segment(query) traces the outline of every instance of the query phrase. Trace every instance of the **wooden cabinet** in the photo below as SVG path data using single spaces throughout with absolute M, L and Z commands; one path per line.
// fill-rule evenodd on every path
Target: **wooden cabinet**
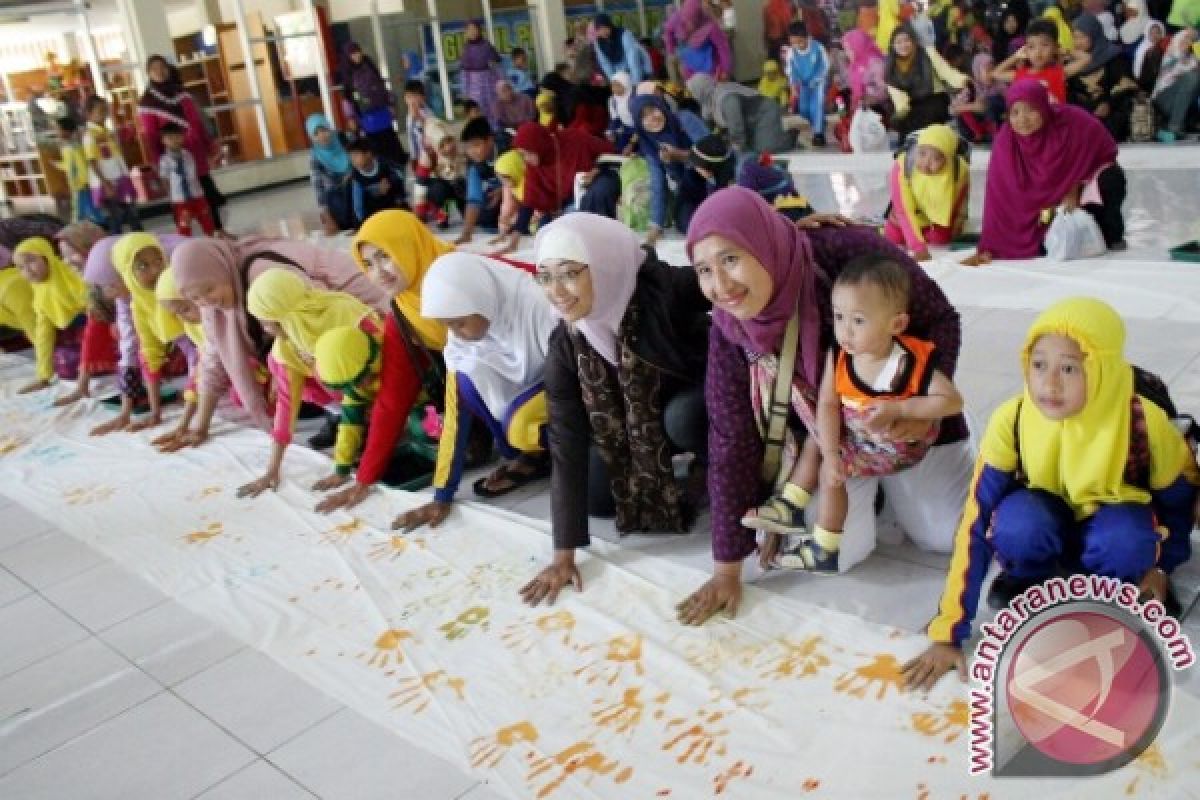
M 272 150 L 276 154 L 286 153 L 288 148 L 279 94 L 272 68 L 267 43 L 251 41 L 252 67 L 256 73 Z M 226 72 L 231 103 L 253 100 L 253 95 L 247 70 L 247 63 L 236 28 L 232 25 L 218 26 L 219 45 Z M 258 127 L 256 109 L 252 104 L 233 109 L 234 124 L 240 141 L 242 158 L 247 161 L 262 159 L 265 155 Z M 261 15 L 256 12 L 247 14 L 246 21 L 248 35 L 251 40 L 263 38 L 266 34 Z

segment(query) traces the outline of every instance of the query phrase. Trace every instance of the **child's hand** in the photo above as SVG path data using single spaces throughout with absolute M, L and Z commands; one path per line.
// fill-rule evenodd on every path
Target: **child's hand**
M 278 472 L 268 472 L 260 478 L 242 486 L 237 491 L 237 498 L 252 498 L 256 497 L 269 489 L 273 491 L 277 489 L 281 482 L 280 476 Z
M 89 392 L 86 386 L 80 384 L 76 389 L 69 393 L 56 398 L 53 403 L 53 407 L 61 407 L 73 404 L 81 399 L 89 397 Z
M 161 413 L 148 415 L 137 421 L 132 422 L 128 427 L 127 431 L 136 432 L 158 426 L 162 423 Z
M 839 458 L 823 458 L 820 470 L 820 482 L 822 487 L 839 488 L 845 484 L 846 479 L 845 470 L 843 466 L 839 454 Z
M 933 688 L 943 675 L 952 669 L 957 670 L 961 681 L 965 682 L 967 673 L 964 654 L 960 648 L 948 643 L 932 643 L 922 654 L 906 663 L 901 670 L 907 689 L 921 689 L 927 691 Z
M 914 251 L 913 256 L 914 260 L 921 262 L 926 262 L 931 260 L 932 256 L 928 248 L 923 248 L 918 250 Z
M 50 387 L 50 382 L 43 380 L 37 380 L 16 390 L 18 394 L 28 394 L 46 388 Z
M 316 491 L 325 491 L 340 487 L 350 479 L 350 475 L 343 475 L 336 472 L 326 477 L 319 480 L 313 484 L 312 489 Z

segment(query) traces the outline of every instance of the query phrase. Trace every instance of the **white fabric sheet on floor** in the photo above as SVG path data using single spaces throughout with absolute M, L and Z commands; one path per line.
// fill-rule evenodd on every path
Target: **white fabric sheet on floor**
M 693 630 L 675 623 L 672 605 L 703 580 L 703 574 L 647 555 L 597 542 L 582 560 L 585 593 L 567 592 L 554 608 L 529 609 L 520 604 L 515 590 L 549 556 L 550 542 L 536 523 L 480 506 L 461 505 L 443 529 L 401 536 L 386 530 L 389 519 L 418 500 L 414 495 L 380 491 L 352 515 L 317 516 L 307 486 L 330 469 L 326 457 L 297 448 L 289 453 L 282 490 L 253 501 L 235 499 L 234 490 L 262 470 L 268 451 L 266 435 L 222 424 L 210 444 L 173 456 L 160 456 L 147 444 L 153 433 L 94 439 L 86 431 L 104 415 L 91 401 L 66 411 L 51 408 L 52 390 L 17 398 L 12 391 L 32 375 L 27 360 L 5 355 L 0 358 L 0 491 L 141 576 L 181 603 L 251 644 L 337 699 L 399 734 L 465 767 L 510 797 L 562 798 L 839 797 L 1078 797 L 1078 782 L 991 781 L 966 775 L 968 710 L 963 686 L 950 678 L 928 696 L 900 692 L 899 664 L 925 646 L 922 637 L 749 588 L 740 614 Z M 1117 773 L 1087 781 L 1088 797 L 1175 793 L 1197 785 L 1200 702 L 1178 692 L 1164 731 L 1152 752 Z

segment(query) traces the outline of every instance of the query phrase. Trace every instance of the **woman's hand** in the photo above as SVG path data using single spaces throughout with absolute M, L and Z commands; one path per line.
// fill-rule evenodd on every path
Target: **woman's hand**
M 51 385 L 49 381 L 43 380 L 37 380 L 18 389 L 16 394 L 29 394 L 47 388 Z
M 90 396 L 87 388 L 79 384 L 74 390 L 55 399 L 53 403 L 53 407 L 61 407 L 74 404 L 80 400 Z
M 253 498 L 258 496 L 268 489 L 275 491 L 281 483 L 281 479 L 278 472 L 269 472 L 258 479 L 242 486 L 237 490 L 237 498 Z
M 1150 599 L 1156 600 L 1165 604 L 1168 593 L 1169 579 L 1166 573 L 1157 567 L 1152 567 L 1145 575 L 1140 583 L 1140 589 L 1143 595 L 1148 595 Z
M 1082 193 L 1083 186 L 1077 185 L 1069 191 L 1063 199 L 1061 204 L 1064 210 L 1069 213 L 1079 209 Z
M 907 688 L 928 690 L 933 688 L 941 677 L 952 669 L 957 670 L 961 681 L 965 682 L 967 678 L 967 669 L 964 655 L 959 647 L 946 643 L 932 643 L 922 654 L 906 663 L 901 670 Z
M 352 477 L 348 475 L 338 474 L 336 472 L 328 476 L 317 481 L 313 484 L 312 489 L 316 491 L 327 491 L 342 486 Z
M 913 257 L 916 262 L 929 262 L 932 258 L 930 251 L 926 247 L 913 252 Z
M 130 432 L 137 432 L 159 426 L 162 422 L 161 413 L 152 413 L 136 421 L 131 422 L 127 429 Z
M 116 432 L 120 432 L 130 430 L 131 422 L 131 417 L 127 414 L 123 413 L 107 422 L 99 425 L 91 429 L 90 436 L 101 436 Z
M 172 453 L 188 447 L 195 447 L 204 443 L 208 438 L 209 433 L 205 430 L 194 430 L 190 431 L 183 431 L 176 434 L 169 434 L 155 441 L 163 441 L 161 445 L 157 445 L 161 453 Z
M 442 524 L 448 516 L 452 508 L 452 503 L 432 501 L 417 508 L 401 514 L 392 522 L 392 530 L 403 530 L 406 534 L 424 525 L 435 528 Z
M 678 620 L 685 625 L 702 625 L 714 614 L 724 609 L 730 618 L 734 618 L 741 601 L 743 590 L 741 582 L 741 562 L 718 564 L 712 577 L 697 590 L 676 606 Z
M 338 492 L 333 493 L 327 496 L 316 505 L 315 510 L 319 513 L 329 513 L 335 510 L 351 508 L 361 503 L 368 495 L 372 486 L 368 484 L 363 484 L 356 482 L 350 486 Z
M 574 560 L 574 549 L 556 550 L 552 563 L 541 571 L 538 575 L 519 590 L 522 600 L 530 606 L 538 606 L 544 599 L 547 605 L 553 605 L 562 589 L 569 584 L 573 585 L 577 591 L 582 592 L 583 588 L 582 579 Z
M 985 251 L 979 251 L 961 262 L 963 266 L 972 267 L 984 266 L 991 263 L 992 259 L 991 254 Z
M 853 220 L 838 213 L 813 213 L 796 221 L 796 226 L 803 229 L 816 229 L 822 227 L 841 227 L 852 226 L 858 224 Z

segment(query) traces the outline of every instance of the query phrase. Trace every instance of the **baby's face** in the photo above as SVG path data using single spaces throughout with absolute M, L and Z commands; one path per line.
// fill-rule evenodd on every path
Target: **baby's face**
M 863 355 L 876 358 L 886 357 L 892 350 L 894 336 L 903 332 L 907 325 L 907 315 L 882 288 L 874 284 L 863 283 L 855 285 L 839 284 L 834 287 L 832 294 L 834 333 L 839 346 L 850 356 Z
M 1056 334 L 1042 336 L 1035 342 L 1031 351 L 1026 379 L 1030 395 L 1038 409 L 1048 418 L 1055 421 L 1065 420 L 1079 413 L 1087 404 L 1087 381 L 1084 369 L 1084 355 L 1077 342 L 1068 337 Z

